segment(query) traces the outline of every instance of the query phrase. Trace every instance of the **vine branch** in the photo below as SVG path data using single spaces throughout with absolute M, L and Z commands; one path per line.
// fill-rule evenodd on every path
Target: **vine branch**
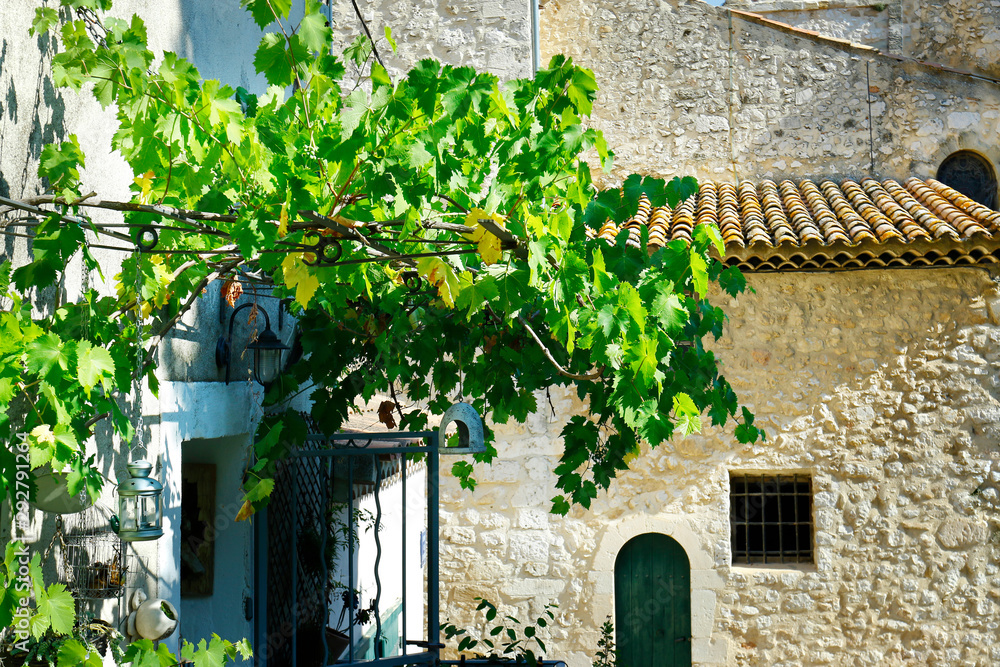
M 562 366 L 558 362 L 523 316 L 518 316 L 518 320 L 528 332 L 536 343 L 541 349 L 547 358 L 557 370 L 559 374 L 570 379 L 582 381 L 589 381 L 598 379 L 602 377 L 604 372 L 604 367 L 588 374 L 579 374 L 571 373 Z

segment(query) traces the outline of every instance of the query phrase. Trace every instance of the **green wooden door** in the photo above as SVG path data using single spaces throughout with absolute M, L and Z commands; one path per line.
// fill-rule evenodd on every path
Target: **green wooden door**
M 649 533 L 635 537 L 624 546 L 617 557 L 615 568 L 616 640 L 620 667 L 691 667 L 690 569 L 688 557 L 683 549 L 675 540 L 663 534 Z

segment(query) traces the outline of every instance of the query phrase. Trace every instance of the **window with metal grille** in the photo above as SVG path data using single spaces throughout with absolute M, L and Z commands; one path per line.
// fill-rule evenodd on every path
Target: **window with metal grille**
M 734 565 L 751 564 L 813 563 L 812 489 L 810 476 L 803 474 L 771 475 L 733 474 L 730 479 L 732 561 Z

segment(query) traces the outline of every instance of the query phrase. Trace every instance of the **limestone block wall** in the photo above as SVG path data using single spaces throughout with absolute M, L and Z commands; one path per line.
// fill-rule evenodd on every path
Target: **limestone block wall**
M 645 452 L 588 511 L 576 507 L 565 519 L 547 513 L 562 423 L 584 408 L 569 392 L 551 391 L 555 414 L 545 409 L 524 423 L 499 429 L 500 461 L 477 469 L 480 486 L 471 495 L 450 478 L 443 479 L 442 561 L 443 615 L 460 625 L 482 627 L 471 598 L 480 595 L 502 603 L 522 620 L 551 600 L 561 606 L 549 636 L 550 653 L 576 667 L 589 667 L 604 618 L 613 612 L 613 559 L 630 537 L 653 531 L 672 535 L 685 549 L 691 562 L 693 652 L 695 665 L 994 665 L 1000 660 L 1000 509 L 986 469 L 1000 472 L 1000 294 L 990 273 L 970 268 L 751 275 L 756 294 L 718 298 L 731 320 L 715 346 L 728 379 L 768 432 L 766 444 L 739 447 L 730 431 L 716 429 Z M 731 567 L 729 476 L 731 472 L 809 472 L 814 484 L 815 565 Z
M 904 53 L 909 56 L 981 73 L 996 78 L 1000 78 L 1000 3 L 995 0 L 950 0 L 946 2 L 926 2 L 922 0 L 903 0 L 903 12 L 908 24 L 909 39 L 904 40 Z
M 604 131 L 616 156 L 614 172 L 603 181 L 611 185 L 633 171 L 671 177 L 690 174 L 705 179 L 853 177 L 869 173 L 892 178 L 934 175 L 942 160 L 960 147 L 977 151 L 1000 165 L 1000 149 L 995 140 L 1000 122 L 1000 85 L 894 59 L 866 49 L 792 31 L 699 2 L 637 0 L 595 3 L 583 0 L 551 0 L 542 13 L 542 58 L 562 52 L 595 71 L 600 90 L 593 123 Z

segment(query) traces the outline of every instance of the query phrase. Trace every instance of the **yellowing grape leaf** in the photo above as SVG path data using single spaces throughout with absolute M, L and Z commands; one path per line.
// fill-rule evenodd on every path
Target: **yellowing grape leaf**
M 173 280 L 173 273 L 162 263 L 162 256 L 155 255 L 150 259 L 160 261 L 152 261 L 154 278 L 157 286 L 157 290 L 153 300 L 154 304 L 157 308 L 162 308 L 169 300 L 173 293 L 171 287 Z
M 283 237 L 287 235 L 288 229 L 288 222 L 289 218 L 288 213 L 287 203 L 282 205 L 282 207 L 279 216 L 278 233 L 279 237 Z
M 134 179 L 135 184 L 141 189 L 140 196 L 140 202 L 144 204 L 148 204 L 151 198 L 151 188 L 154 176 L 154 172 L 150 170 Z
M 438 288 L 439 295 L 449 308 L 453 308 L 455 304 L 455 297 L 460 288 L 458 277 L 453 268 L 438 257 L 431 257 L 420 260 L 417 265 L 418 273 L 430 283 Z
M 466 226 L 470 228 L 470 232 L 464 236 L 477 243 L 478 250 L 486 265 L 491 265 L 499 261 L 502 255 L 501 240 L 494 234 L 485 228 L 479 221 L 483 219 L 488 219 L 504 230 L 503 218 L 496 214 L 490 214 L 479 208 L 475 208 L 470 211 L 466 217 Z
M 247 519 L 254 513 L 252 504 L 249 500 L 245 500 L 240 510 L 235 518 L 235 521 L 243 521 Z
M 319 285 L 319 279 L 310 272 L 307 266 L 304 262 L 302 253 L 289 253 L 282 262 L 282 268 L 285 279 L 286 285 L 295 289 L 295 299 L 303 308 L 307 307 Z

